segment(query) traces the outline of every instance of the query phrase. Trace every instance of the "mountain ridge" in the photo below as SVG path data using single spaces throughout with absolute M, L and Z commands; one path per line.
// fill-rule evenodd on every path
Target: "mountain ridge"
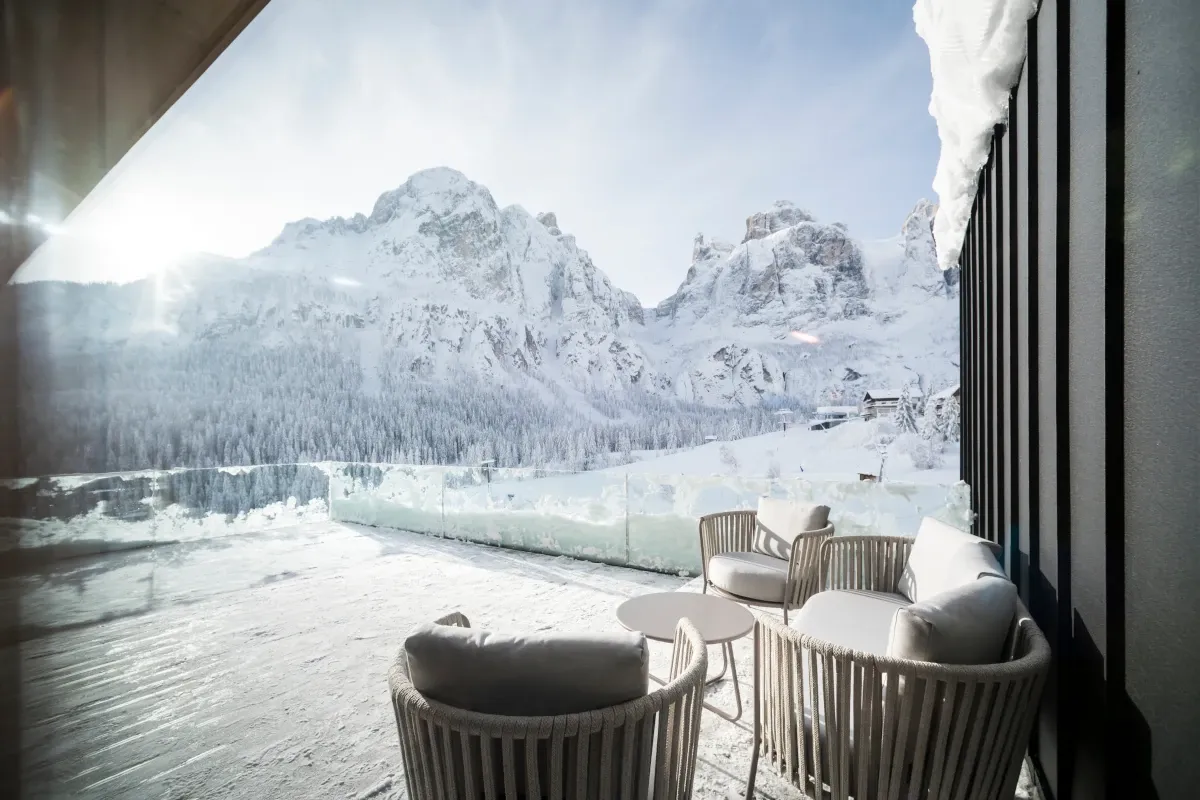
M 109 316 L 84 309 L 48 310 L 43 298 L 31 323 L 81 350 L 156 342 L 160 347 L 220 339 L 267 347 L 287 345 L 333 347 L 357 361 L 364 374 L 390 370 L 427 380 L 445 379 L 458 368 L 509 387 L 546 384 L 576 395 L 632 392 L 717 408 L 776 402 L 815 404 L 851 396 L 860 380 L 892 384 L 921 373 L 937 384 L 950 379 L 950 343 L 957 349 L 957 302 L 937 267 L 930 226 L 936 206 L 919 202 L 894 239 L 864 246 L 839 223 L 823 224 L 812 213 L 784 200 L 747 218 L 745 236 L 738 245 L 696 237 L 691 264 L 677 292 L 651 309 L 613 283 L 551 212 L 529 213 L 520 205 L 498 206 L 488 189 L 447 166 L 418 171 L 397 188 L 381 193 L 368 214 L 290 221 L 268 245 L 243 259 L 225 260 L 202 269 L 176 269 L 105 297 L 114 310 Z M 819 341 L 804 345 L 788 335 L 798 329 Z M 933 344 L 929 354 L 909 352 Z

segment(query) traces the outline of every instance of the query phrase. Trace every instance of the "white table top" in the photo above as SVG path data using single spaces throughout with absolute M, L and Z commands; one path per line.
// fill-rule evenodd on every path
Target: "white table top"
M 747 635 L 754 627 L 754 616 L 743 606 L 733 601 L 712 595 L 686 592 L 667 592 L 642 595 L 623 602 L 617 609 L 617 619 L 626 629 L 643 633 L 649 639 L 666 642 L 673 642 L 679 619 L 687 617 L 696 627 L 707 644 L 718 644 L 732 641 Z

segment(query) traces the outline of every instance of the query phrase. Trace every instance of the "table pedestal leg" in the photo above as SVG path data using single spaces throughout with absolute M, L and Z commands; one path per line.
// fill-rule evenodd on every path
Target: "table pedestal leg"
M 726 654 L 726 649 L 727 645 L 721 645 L 722 665 L 720 672 L 716 675 L 710 678 L 706 678 L 706 685 L 711 685 L 721 680 L 724 676 L 728 667 L 729 660 Z

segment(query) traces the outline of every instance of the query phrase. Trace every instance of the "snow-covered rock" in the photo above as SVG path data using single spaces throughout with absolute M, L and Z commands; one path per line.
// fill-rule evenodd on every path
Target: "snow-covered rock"
M 753 214 L 746 221 L 746 233 L 742 242 L 763 238 L 784 228 L 789 227 L 805 221 L 813 221 L 814 217 L 808 212 L 798 208 L 789 201 L 777 201 L 772 210 Z
M 542 223 L 552 235 L 559 236 L 563 233 L 558 226 L 556 214 L 552 212 L 544 212 L 537 215 L 538 222 Z
M 952 380 L 956 366 L 958 305 L 947 277 L 937 268 L 931 226 L 936 206 L 922 200 L 907 218 L 899 236 L 880 242 L 856 242 L 841 223 L 825 224 L 788 202 L 776 203 L 772 210 L 749 216 L 745 241 L 736 246 L 706 241 L 702 234 L 694 242 L 693 261 L 679 290 L 656 308 L 654 320 L 648 324 L 648 338 L 662 344 L 663 365 L 675 382 L 677 396 L 688 401 L 721 406 L 750 404 L 788 396 L 815 405 L 857 400 L 862 381 L 905 382 L 916 372 L 939 384 Z

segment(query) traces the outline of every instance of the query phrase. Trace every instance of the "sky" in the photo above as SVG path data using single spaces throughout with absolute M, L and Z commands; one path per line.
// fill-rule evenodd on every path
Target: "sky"
M 748 216 L 786 198 L 828 222 L 843 221 L 858 238 L 893 237 L 914 204 L 931 193 L 939 143 L 928 109 L 931 84 L 928 52 L 914 30 L 911 5 L 903 0 L 495 0 L 273 0 L 66 221 L 43 209 L 39 221 L 62 232 L 30 259 L 15 280 L 127 281 L 141 278 L 195 251 L 240 257 L 267 245 L 289 220 L 369 213 L 377 196 L 423 168 L 449 165 L 489 188 L 499 205 L 519 204 L 532 213 L 551 211 L 614 283 L 652 306 L 674 292 L 687 272 L 695 234 L 738 242 Z

